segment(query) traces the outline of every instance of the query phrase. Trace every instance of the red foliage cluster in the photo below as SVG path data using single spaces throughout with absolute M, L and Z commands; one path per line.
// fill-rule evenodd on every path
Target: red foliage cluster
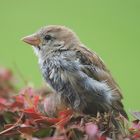
M 109 124 L 108 121 L 109 115 L 100 116 L 100 114 L 97 115 L 97 117 L 88 116 L 81 114 L 76 113 L 69 109 L 60 110 L 54 117 L 49 117 L 46 112 L 44 113 L 41 105 L 43 104 L 48 105 L 52 103 L 45 99 L 48 98 L 42 94 L 38 94 L 38 90 L 31 88 L 27 87 L 20 91 L 17 96 L 17 91 L 14 87 L 13 76 L 11 71 L 3 68 L 1 68 L 0 71 L 0 140 L 20 140 L 24 139 L 31 140 L 109 140 L 114 139 L 113 132 L 115 136 L 115 132 Z M 125 139 L 127 140 L 140 139 L 140 113 L 135 111 L 134 115 L 137 120 L 133 121 L 128 128 L 128 123 L 124 118 L 120 117 L 120 124 L 123 125 L 123 132 L 126 133 L 116 134 L 116 138 L 121 140 Z
M 4 97 L 4 98 L 8 97 L 10 93 L 11 93 L 15 90 L 13 84 L 12 85 L 13 81 L 13 78 L 12 71 L 4 68 L 0 68 L 0 97 Z

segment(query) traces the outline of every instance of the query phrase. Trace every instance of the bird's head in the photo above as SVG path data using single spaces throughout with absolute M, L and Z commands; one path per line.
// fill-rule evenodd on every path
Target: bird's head
M 40 30 L 33 34 L 25 37 L 22 40 L 27 43 L 33 46 L 34 49 L 37 55 L 37 56 L 41 57 L 42 55 L 46 55 L 48 53 L 52 51 L 55 51 L 61 49 L 67 49 L 79 43 L 79 40 L 75 33 L 70 30 L 70 29 L 63 26 L 57 25 L 51 25 L 41 28 Z

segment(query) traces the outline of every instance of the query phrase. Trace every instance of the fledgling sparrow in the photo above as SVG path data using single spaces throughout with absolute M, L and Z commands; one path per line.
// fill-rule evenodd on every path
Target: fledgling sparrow
M 23 37 L 23 41 L 33 46 L 35 52 L 39 59 L 39 63 L 41 71 L 45 80 L 60 97 L 61 101 L 69 107 L 77 111 L 87 114 L 91 114 L 96 115 L 98 111 L 102 113 L 105 112 L 113 112 L 122 114 L 127 119 L 127 115 L 124 109 L 121 101 L 122 97 L 120 90 L 117 84 L 112 77 L 111 74 L 99 56 L 94 52 L 92 52 L 85 47 L 74 32 L 68 28 L 58 25 L 51 25 L 42 28 L 35 33 L 29 36 Z

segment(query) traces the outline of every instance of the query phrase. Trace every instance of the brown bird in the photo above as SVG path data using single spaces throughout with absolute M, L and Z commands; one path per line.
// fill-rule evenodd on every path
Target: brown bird
M 104 63 L 98 55 L 94 52 L 92 52 L 86 48 L 73 31 L 66 27 L 58 25 L 51 25 L 42 28 L 38 31 L 32 35 L 24 37 L 23 41 L 33 46 L 34 50 L 39 59 L 39 63 L 42 74 L 47 83 L 48 83 L 60 98 L 63 103 L 69 107 L 70 107 L 76 111 L 88 114 L 96 115 L 98 111 L 99 113 L 109 112 L 113 112 L 113 114 L 122 114 L 127 119 L 127 115 L 124 109 L 123 105 L 121 101 L 122 95 L 118 85 L 112 77 L 111 73 L 109 71 L 106 67 Z

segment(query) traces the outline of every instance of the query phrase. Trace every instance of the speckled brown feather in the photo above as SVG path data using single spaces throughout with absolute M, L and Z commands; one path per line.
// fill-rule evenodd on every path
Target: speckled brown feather
M 118 100 L 114 102 L 113 103 L 113 108 L 114 108 L 120 112 L 121 112 L 121 114 L 127 118 L 128 118 L 126 113 L 123 108 L 123 103 L 122 105 L 121 99 L 123 98 L 120 90 L 118 85 L 114 79 L 113 78 L 110 72 L 107 68 L 102 60 L 95 52 L 91 52 L 90 50 L 86 48 L 82 45 L 80 45 L 72 49 L 77 52 L 77 57 L 79 58 L 80 62 L 84 64 L 85 65 L 89 66 L 89 68 L 88 66 L 86 70 L 85 67 L 83 70 L 86 74 L 95 79 L 98 81 L 105 81 L 111 88 L 114 92 L 113 92 L 115 97 L 117 94 Z M 93 69 L 91 69 L 90 65 L 91 67 L 92 65 Z M 98 73 L 97 71 L 96 69 L 98 69 Z
M 75 48 L 75 50 L 77 53 L 77 55 L 83 64 L 88 65 L 92 65 L 94 67 L 94 71 L 92 71 L 90 72 L 93 77 L 97 79 L 95 80 L 102 81 L 106 81 L 107 83 L 111 88 L 111 89 L 116 91 L 116 95 L 117 93 L 122 99 L 122 95 L 118 85 L 113 78 L 110 72 L 105 65 L 101 58 L 94 52 L 92 52 L 83 46 L 81 45 L 79 45 L 79 46 Z M 96 71 L 96 69 L 97 67 L 100 71 L 99 75 Z

